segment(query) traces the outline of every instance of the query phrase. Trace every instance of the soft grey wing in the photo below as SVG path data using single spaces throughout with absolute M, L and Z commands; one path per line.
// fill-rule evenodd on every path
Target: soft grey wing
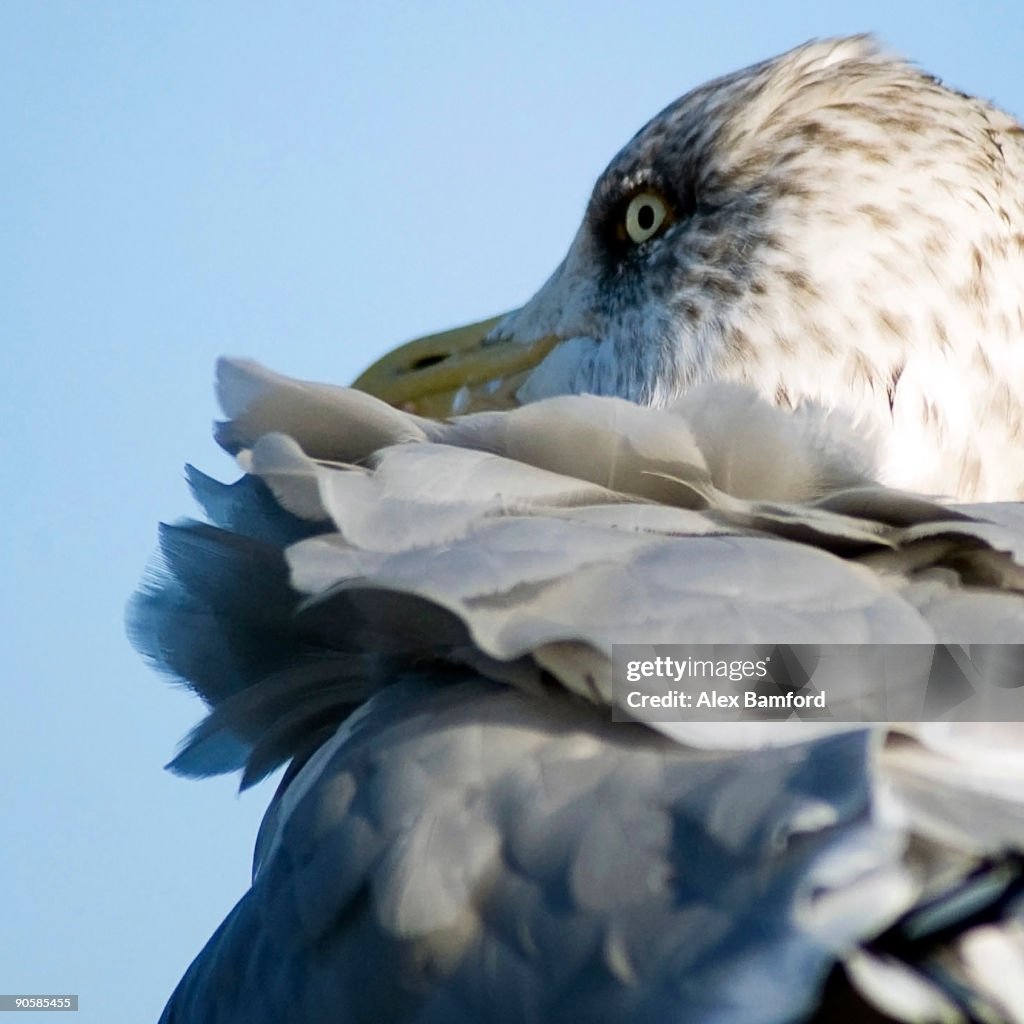
M 737 757 L 688 751 L 640 726 L 612 725 L 598 710 L 567 694 L 536 698 L 485 681 L 419 679 L 394 685 L 378 696 L 291 782 L 252 888 L 194 963 L 166 1010 L 165 1022 L 400 1021 L 437 1024 L 552 1021 L 719 1022 L 762 1024 L 800 1019 L 811 1011 L 834 958 L 887 925 L 907 904 L 912 887 L 900 862 L 903 840 L 872 817 L 866 732 Z
M 1021 856 L 1024 822 L 1020 728 L 886 729 L 825 735 L 739 723 L 656 733 L 644 725 L 610 723 L 612 642 L 1024 642 L 1024 534 L 1017 506 L 955 508 L 872 485 L 857 455 L 823 423 L 766 409 L 733 388 L 661 412 L 583 396 L 439 425 L 417 420 L 356 393 L 287 381 L 249 363 L 223 365 L 221 399 L 231 419 L 219 432 L 249 474 L 229 488 L 193 473 L 192 484 L 212 523 L 165 527 L 161 559 L 133 608 L 134 641 L 160 666 L 187 681 L 212 707 L 172 765 L 191 776 L 244 768 L 243 785 L 292 761 L 260 835 L 254 885 L 191 968 L 167 1010 L 166 1020 L 616 1020 L 787 1021 L 809 1016 L 831 964 L 842 960 L 862 990 L 901 1019 L 1024 1019 L 1023 999 L 1001 984 L 980 949 L 1010 964 L 1023 961 Z

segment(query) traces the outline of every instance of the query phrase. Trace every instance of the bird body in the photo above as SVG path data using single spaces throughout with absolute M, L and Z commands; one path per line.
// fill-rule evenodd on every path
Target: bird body
M 857 39 L 813 44 L 691 92 L 645 127 L 602 174 L 568 257 L 530 303 L 489 330 L 474 361 L 537 347 L 542 361 L 517 386 L 521 407 L 435 421 L 356 391 L 292 380 L 242 360 L 221 361 L 219 440 L 245 471 L 232 486 L 189 474 L 207 521 L 163 528 L 160 561 L 133 604 L 130 632 L 142 653 L 192 687 L 211 708 L 171 765 L 190 777 L 241 770 L 245 786 L 288 764 L 257 841 L 253 884 L 189 969 L 163 1015 L 167 1024 L 279 1021 L 779 1022 L 870 1018 L 864 999 L 897 1020 L 1024 1020 L 1024 812 L 1024 736 L 1015 685 L 972 694 L 1006 722 L 641 721 L 613 685 L 615 644 L 919 644 L 937 652 L 1024 643 L 1024 511 L 1014 502 L 952 505 L 911 488 L 969 499 L 1020 497 L 1024 224 L 1020 127 Z M 846 682 L 869 697 L 884 685 L 871 666 Z M 407 379 L 440 381 L 437 367 L 409 367 Z

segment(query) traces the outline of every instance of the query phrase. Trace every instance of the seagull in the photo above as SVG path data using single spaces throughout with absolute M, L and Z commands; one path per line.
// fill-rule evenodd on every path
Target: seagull
M 140 652 L 202 697 L 209 709 L 170 765 L 189 778 L 239 770 L 244 787 L 285 766 L 256 843 L 252 885 L 186 972 L 161 1017 L 164 1022 L 563 1022 L 1024 1021 L 1024 664 L 1024 484 L 1020 400 L 1024 387 L 1024 131 L 1005 113 L 955 92 L 861 37 L 812 43 L 688 93 L 643 128 L 602 173 L 567 257 L 529 303 L 507 316 L 413 342 L 372 366 L 351 389 L 295 380 L 243 359 L 219 362 L 217 439 L 244 471 L 231 485 L 188 470 L 204 519 L 162 527 L 159 554 L 129 610 L 129 633 Z M 637 711 L 616 651 L 749 644 L 816 679 L 826 645 L 858 645 L 834 685 L 871 715 L 694 718 Z M 891 678 L 934 679 L 939 666 L 959 689 L 939 711 L 879 712 Z

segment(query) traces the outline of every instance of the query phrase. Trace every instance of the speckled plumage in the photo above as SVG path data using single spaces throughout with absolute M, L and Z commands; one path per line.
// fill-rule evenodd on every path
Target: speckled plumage
M 521 394 L 529 399 L 562 392 L 596 392 L 662 406 L 694 383 L 714 378 L 743 381 L 783 408 L 810 402 L 849 411 L 876 447 L 881 478 L 891 485 L 978 500 L 1024 497 L 1024 131 L 1013 118 L 980 100 L 952 91 L 911 65 L 883 54 L 869 38 L 814 43 L 701 87 L 671 105 L 639 131 L 598 179 L 582 225 L 563 263 L 533 299 L 499 326 L 493 338 L 526 341 L 551 332 L 567 340 L 539 367 Z M 663 194 L 675 216 L 667 230 L 639 246 L 618 243 L 613 230 L 630 196 L 650 186 Z

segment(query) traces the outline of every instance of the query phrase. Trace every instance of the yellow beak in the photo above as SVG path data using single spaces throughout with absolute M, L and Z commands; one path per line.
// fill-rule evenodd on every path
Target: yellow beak
M 352 385 L 406 411 L 433 418 L 445 418 L 470 412 L 511 408 L 517 405 L 516 393 L 534 367 L 543 360 L 560 339 L 549 335 L 527 344 L 509 341 L 483 343 L 488 333 L 504 316 L 497 317 L 416 339 L 390 352 L 371 366 Z

